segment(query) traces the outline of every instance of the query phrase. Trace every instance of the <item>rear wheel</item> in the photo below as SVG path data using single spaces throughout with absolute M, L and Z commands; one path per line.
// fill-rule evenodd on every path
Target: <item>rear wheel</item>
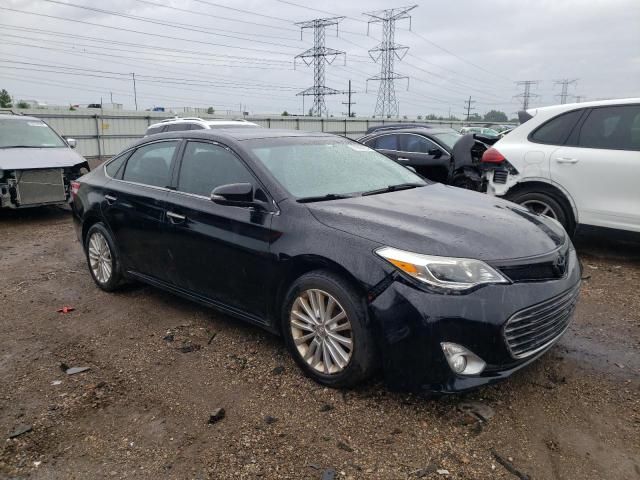
M 532 212 L 550 217 L 561 223 L 567 232 L 572 234 L 575 227 L 572 214 L 565 201 L 554 194 L 550 192 L 546 192 L 527 190 L 522 190 L 506 197 L 511 201 L 520 204 Z
M 116 248 L 109 232 L 102 223 L 96 223 L 90 227 L 86 235 L 85 246 L 85 250 L 88 266 L 92 277 L 95 283 L 102 289 L 106 291 L 112 291 L 118 288 L 121 283 L 122 279 L 120 268 L 120 264 Z
M 375 357 L 373 337 L 365 322 L 365 313 L 360 297 L 350 284 L 337 275 L 324 271 L 315 271 L 304 275 L 294 282 L 287 294 L 283 311 L 283 332 L 288 348 L 296 361 L 309 377 L 322 384 L 333 387 L 352 387 L 373 374 Z

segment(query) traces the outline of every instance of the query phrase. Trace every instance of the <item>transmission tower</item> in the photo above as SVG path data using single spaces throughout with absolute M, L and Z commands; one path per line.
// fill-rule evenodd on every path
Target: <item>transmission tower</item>
M 470 96 L 468 100 L 469 101 L 465 101 L 466 116 L 466 120 L 469 121 L 470 115 L 470 111 L 476 109 L 472 105 L 476 103 L 475 101 L 472 101 L 472 97 Z
M 325 47 L 325 28 L 335 25 L 337 31 L 339 22 L 346 17 L 334 17 L 330 18 L 322 18 L 301 22 L 294 24 L 301 28 L 301 38 L 305 28 L 312 28 L 314 32 L 314 46 L 294 58 L 294 67 L 297 59 L 302 59 L 307 66 L 313 64 L 314 70 L 314 86 L 306 89 L 296 95 L 309 96 L 314 96 L 313 106 L 311 110 L 312 116 L 323 116 L 327 112 L 324 95 L 334 95 L 342 92 L 325 86 L 325 64 L 331 64 L 339 55 L 345 55 L 345 64 L 346 62 L 346 53 L 341 51 Z
M 397 8 L 365 13 L 369 17 L 368 28 L 373 23 L 382 23 L 382 42 L 369 51 L 371 58 L 382 66 L 379 75 L 367 79 L 367 85 L 370 80 L 380 82 L 374 116 L 398 116 L 398 103 L 395 92 L 395 80 L 406 78 L 408 83 L 408 77 L 400 75 L 394 71 L 395 59 L 402 60 L 410 47 L 395 44 L 395 26 L 397 20 L 409 19 L 409 28 L 411 28 L 411 17 L 408 13 L 418 5 Z
M 576 95 L 574 96 L 575 100 L 575 103 L 580 103 L 586 99 L 586 96 L 582 95 Z
M 561 93 L 556 96 L 560 96 L 560 103 L 565 105 L 567 100 L 568 94 L 568 87 L 572 84 L 576 84 L 578 79 L 563 79 L 554 81 L 554 85 L 562 85 Z
M 537 94 L 531 93 L 531 86 L 537 85 L 540 81 L 532 80 L 527 80 L 523 81 L 518 81 L 514 83 L 519 86 L 525 87 L 523 93 L 517 95 L 514 97 L 522 99 L 522 106 L 523 110 L 527 110 L 529 108 L 530 100 L 540 96 Z

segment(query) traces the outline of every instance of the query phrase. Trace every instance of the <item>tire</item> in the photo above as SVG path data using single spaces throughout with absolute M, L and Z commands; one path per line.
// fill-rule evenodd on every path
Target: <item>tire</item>
M 308 273 L 297 279 L 290 288 L 285 298 L 282 313 L 282 329 L 286 344 L 292 356 L 305 374 L 320 384 L 335 388 L 353 387 L 371 376 L 374 372 L 376 356 L 374 342 L 371 331 L 366 324 L 366 315 L 361 297 L 349 283 L 338 275 L 327 271 L 320 270 Z M 324 305 L 323 311 L 332 304 L 332 311 L 327 315 L 315 315 L 310 323 L 308 313 L 320 312 L 313 305 L 314 299 L 316 304 Z M 316 322 L 322 323 L 322 316 L 327 323 L 319 327 Z M 336 345 L 341 349 L 342 354 L 336 350 Z M 343 339 L 336 341 L 336 335 Z M 342 316 L 343 312 L 344 318 L 332 321 Z M 302 300 L 306 302 L 306 310 Z
M 88 229 L 85 239 L 85 254 L 89 270 L 92 277 L 97 286 L 103 290 L 109 292 L 116 290 L 121 284 L 123 279 L 118 251 L 108 230 L 102 223 L 96 223 Z M 102 263 L 102 266 L 95 266 Z M 95 259 L 97 254 L 99 259 Z
M 556 219 L 560 223 L 571 236 L 575 229 L 575 225 L 572 214 L 565 201 L 555 194 L 550 192 L 545 192 L 530 190 L 522 190 L 507 196 L 508 200 L 521 205 L 536 213 L 544 214 Z

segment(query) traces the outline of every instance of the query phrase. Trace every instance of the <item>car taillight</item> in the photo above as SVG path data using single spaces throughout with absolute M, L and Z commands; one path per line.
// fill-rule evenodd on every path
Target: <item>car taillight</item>
M 481 159 L 481 162 L 486 163 L 500 163 L 506 160 L 506 159 L 496 148 L 492 147 L 485 151 Z
M 81 184 L 79 181 L 75 181 L 75 180 L 70 182 L 70 189 L 72 197 L 75 198 L 77 195 Z

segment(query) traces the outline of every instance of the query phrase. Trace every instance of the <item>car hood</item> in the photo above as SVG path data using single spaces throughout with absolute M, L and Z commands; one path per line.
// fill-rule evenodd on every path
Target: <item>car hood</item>
M 66 147 L 58 148 L 10 148 L 0 149 L 0 169 L 5 170 L 14 170 L 71 167 L 86 162 L 83 157 L 71 149 Z
M 566 234 L 560 225 L 546 218 L 531 213 L 516 204 L 483 194 L 440 184 L 430 184 L 424 187 L 375 195 L 307 204 L 316 219 L 327 226 L 369 239 L 380 244 L 423 254 L 479 259 L 490 261 L 529 257 L 549 253 L 565 243 Z

